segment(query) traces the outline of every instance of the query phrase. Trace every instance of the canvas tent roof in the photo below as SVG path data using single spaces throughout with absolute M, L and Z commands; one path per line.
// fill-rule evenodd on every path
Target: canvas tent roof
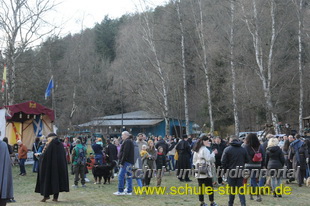
M 44 114 L 48 116 L 51 120 L 52 121 L 54 121 L 55 117 L 54 111 L 40 104 L 33 101 L 27 101 L 29 102 L 19 103 L 21 104 L 10 105 L 2 107 L 0 109 L 4 108 L 8 110 L 7 111 L 6 120 L 8 121 L 23 122 L 28 120 L 27 116 L 30 115 L 39 115 Z
M 0 110 L 5 113 L 4 117 L 4 121 L 1 121 L 3 126 L 1 134 L 5 135 L 9 140 L 10 145 L 16 144 L 17 140 L 21 139 L 28 149 L 31 149 L 35 138 L 44 135 L 46 136 L 53 131 L 53 121 L 55 120 L 55 116 L 54 111 L 37 103 L 33 101 L 29 101 L 23 103 L 1 107 Z

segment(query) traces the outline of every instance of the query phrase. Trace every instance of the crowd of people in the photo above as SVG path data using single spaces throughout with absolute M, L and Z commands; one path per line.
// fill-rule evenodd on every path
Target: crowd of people
M 120 161 L 119 165 L 121 169 L 118 190 L 114 195 L 131 195 L 132 189 L 132 181 L 130 178 L 124 179 L 126 171 L 129 178 L 132 174 L 127 168 L 135 165 L 134 150 L 136 144 L 138 144 L 142 162 L 142 168 L 149 168 L 144 177 L 142 185 L 148 187 L 151 183 L 151 173 L 155 170 L 159 174 L 161 170 L 168 171 L 177 169 L 176 174 L 180 182 L 190 182 L 190 169 L 194 168 L 198 168 L 200 164 L 205 163 L 209 165 L 207 173 L 201 173 L 196 170 L 195 176 L 200 187 L 203 185 L 211 187 L 224 185 L 224 181 L 221 175 L 217 176 L 216 169 L 228 170 L 242 168 L 252 171 L 248 177 L 234 177 L 226 176 L 225 182 L 232 187 L 240 187 L 248 182 L 252 188 L 250 195 L 250 200 L 254 200 L 254 195 L 256 195 L 256 201 L 261 202 L 263 192 L 259 190 L 266 185 L 272 186 L 273 197 L 283 197 L 278 189 L 282 182 L 282 175 L 275 175 L 271 172 L 268 177 L 261 177 L 258 175 L 262 169 L 273 170 L 279 171 L 285 167 L 296 171 L 296 177 L 286 179 L 287 185 L 296 179 L 297 182 L 300 187 L 304 184 L 304 180 L 309 177 L 309 169 L 308 164 L 309 156 L 309 152 L 308 148 L 310 141 L 302 138 L 298 135 L 292 135 L 280 137 L 270 134 L 263 138 L 259 139 L 256 134 L 252 133 L 248 134 L 245 139 L 240 139 L 235 136 L 231 136 L 225 139 L 218 136 L 214 137 L 202 133 L 199 138 L 183 135 L 180 140 L 171 136 L 165 137 L 148 138 L 143 134 L 139 134 L 136 140 L 127 132 L 123 132 L 121 141 L 122 145 L 120 155 Z M 229 200 L 228 205 L 233 205 L 235 197 L 233 190 L 229 196 Z M 246 205 L 245 195 L 239 194 L 241 205 Z M 210 205 L 215 206 L 214 196 L 212 193 L 209 197 Z M 200 194 L 199 199 L 201 205 L 207 205 L 204 200 L 204 196 Z M 161 185 L 161 175 L 157 176 L 157 186 Z M 127 188 L 124 187 L 125 183 L 127 183 Z
M 248 182 L 257 191 L 266 184 L 271 186 L 274 197 L 282 197 L 277 190 L 282 182 L 282 176 L 258 177 L 257 173 L 263 169 L 281 169 L 285 166 L 289 169 L 299 170 L 295 178 L 291 177 L 286 180 L 287 185 L 296 180 L 300 187 L 304 184 L 304 180 L 309 177 L 309 169 L 308 165 L 310 141 L 302 138 L 298 135 L 291 135 L 280 137 L 270 134 L 260 140 L 255 133 L 250 133 L 243 139 L 233 136 L 224 139 L 218 136 L 214 137 L 210 134 L 201 134 L 198 138 L 184 135 L 180 138 L 169 136 L 148 137 L 141 132 L 135 137 L 127 131 L 123 131 L 120 137 L 110 138 L 100 137 L 89 141 L 88 137 L 62 138 L 53 133 L 42 139 L 36 138 L 32 147 L 34 164 L 32 171 L 38 173 L 35 191 L 43 196 L 42 202 L 46 202 L 53 194 L 53 201 L 58 201 L 59 192 L 69 192 L 68 164 L 71 164 L 71 172 L 74 176 L 74 183 L 73 188 L 79 188 L 79 181 L 82 187 L 86 187 L 86 182 L 90 182 L 86 176 L 88 171 L 96 167 L 117 163 L 115 167 L 110 169 L 113 178 L 118 175 L 118 188 L 114 195 L 132 195 L 133 187 L 133 179 L 135 179 L 138 187 L 161 186 L 162 180 L 162 173 L 176 171 L 176 176 L 180 182 L 191 182 L 190 175 L 190 169 L 195 169 L 207 164 L 206 171 L 195 170 L 195 177 L 198 182 L 198 186 L 212 187 L 228 184 L 232 187 L 240 187 Z M 0 148 L 6 145 L 7 151 L 0 150 L 1 161 L 6 162 L 2 165 L 6 174 L 0 172 L 0 176 L 12 173 L 9 164 L 9 159 L 12 149 L 5 137 L 4 142 L 0 141 Z M 218 175 L 215 169 L 219 168 L 225 170 L 244 168 L 254 172 L 248 177 L 234 177 Z M 26 176 L 25 164 L 28 148 L 19 140 L 18 156 L 21 176 Z M 5 184 L 8 191 L 1 190 L 1 204 L 7 200 L 13 200 L 13 187 L 10 174 Z M 254 194 L 258 202 L 262 201 L 262 193 L 257 192 L 250 194 L 250 200 L 254 200 Z M 210 206 L 216 206 L 214 194 L 209 194 Z M 235 195 L 229 194 L 228 206 L 234 204 Z M 205 206 L 204 194 L 200 194 L 198 198 L 201 206 Z M 245 195 L 239 194 L 241 205 L 246 205 Z M 92 151 L 87 151 L 89 143 Z M 93 184 L 102 184 L 99 180 Z M 153 177 L 157 178 L 152 184 Z

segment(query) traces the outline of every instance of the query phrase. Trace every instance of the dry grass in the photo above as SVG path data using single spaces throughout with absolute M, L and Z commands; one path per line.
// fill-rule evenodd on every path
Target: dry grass
M 70 193 L 61 193 L 59 198 L 60 202 L 56 203 L 49 200 L 47 203 L 41 203 L 42 196 L 34 191 L 36 179 L 36 174 L 32 173 L 31 165 L 26 167 L 28 173 L 27 176 L 22 177 L 18 175 L 20 171 L 18 167 L 13 167 L 14 188 L 14 192 L 17 203 L 13 203 L 9 205 L 29 205 L 33 206 L 40 205 L 90 205 L 94 206 L 96 205 L 113 206 L 124 205 L 128 206 L 135 205 L 148 206 L 152 205 L 157 206 L 169 205 L 173 206 L 178 205 L 199 205 L 198 196 L 194 195 L 149 195 L 115 196 L 111 193 L 117 191 L 117 178 L 113 179 L 110 185 L 94 185 L 93 182 L 87 183 L 87 188 L 70 189 Z M 256 206 L 260 205 L 285 206 L 310 205 L 310 187 L 303 187 L 299 188 L 296 184 L 289 184 L 292 188 L 292 194 L 288 196 L 284 196 L 283 198 L 274 198 L 271 196 L 263 196 L 263 201 L 260 203 L 250 200 L 248 196 L 246 197 L 247 205 Z M 171 186 L 185 186 L 185 184 L 178 181 L 173 174 L 164 176 L 162 186 L 170 187 Z M 220 205 L 227 205 L 228 196 L 222 196 L 218 194 L 215 194 L 215 201 Z M 189 184 L 191 186 L 197 186 L 197 182 L 192 178 L 194 181 Z M 70 187 L 73 183 L 73 176 L 70 174 Z M 238 197 L 235 198 L 236 205 L 240 205 Z M 153 178 L 151 184 L 155 185 L 155 181 Z M 87 176 L 92 180 L 92 175 L 90 174 Z M 134 186 L 136 186 L 136 182 L 133 180 Z M 204 200 L 208 200 L 207 195 Z

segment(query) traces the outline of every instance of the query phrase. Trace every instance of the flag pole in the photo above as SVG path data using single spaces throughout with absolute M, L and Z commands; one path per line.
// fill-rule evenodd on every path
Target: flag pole
M 55 86 L 55 82 L 53 78 L 53 74 L 52 77 L 53 84 L 52 91 L 52 95 L 51 93 L 52 97 L 52 108 L 54 112 L 55 117 L 54 122 L 55 126 L 56 124 L 56 110 L 55 99 L 54 90 Z
M 126 130 L 123 129 L 124 125 L 123 120 L 124 122 L 123 118 L 124 120 L 123 115 L 124 115 L 123 112 L 124 114 L 123 109 L 123 78 L 121 81 L 121 133 Z
M 5 87 L 4 85 L 5 89 L 5 102 L 7 106 L 8 104 L 8 85 L 6 81 L 5 83 Z

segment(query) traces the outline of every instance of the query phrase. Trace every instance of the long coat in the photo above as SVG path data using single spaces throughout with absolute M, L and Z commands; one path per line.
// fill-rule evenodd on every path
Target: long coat
M 295 141 L 291 143 L 289 150 L 289 154 L 288 156 L 289 160 L 292 160 L 293 168 L 296 169 L 299 165 L 301 170 L 305 170 L 306 168 L 307 163 L 306 162 L 306 158 L 308 158 L 309 157 L 308 148 L 306 144 L 300 140 L 295 140 Z M 298 155 L 299 153 L 299 161 L 298 158 L 297 154 Z M 295 149 L 298 148 L 297 150 Z M 297 153 L 298 151 L 298 154 Z
M 106 148 L 106 154 L 108 155 L 108 159 L 110 163 L 111 162 L 118 159 L 117 157 L 118 155 L 117 147 L 113 144 L 110 143 Z
M 13 185 L 12 172 L 12 168 L 11 161 L 8 149 L 7 144 L 1 140 L 0 141 L 0 199 L 9 199 L 13 198 Z
M 179 158 L 178 159 L 178 164 L 177 166 L 178 172 L 182 169 L 190 169 L 191 167 L 190 162 L 191 154 L 191 150 L 189 142 L 182 140 L 176 145 L 176 149 L 178 153 Z
M 134 145 L 134 160 L 135 164 L 133 166 L 133 174 L 135 178 L 141 178 L 143 176 L 142 167 L 142 162 L 139 150 L 139 146 L 137 142 L 133 141 Z
M 66 153 L 62 144 L 58 138 L 54 138 L 49 144 L 46 149 L 44 153 L 40 157 L 39 164 L 39 168 L 38 172 L 36 185 L 35 192 L 40 194 L 46 197 L 47 196 L 61 192 L 69 192 L 69 187 L 68 170 L 66 158 Z

